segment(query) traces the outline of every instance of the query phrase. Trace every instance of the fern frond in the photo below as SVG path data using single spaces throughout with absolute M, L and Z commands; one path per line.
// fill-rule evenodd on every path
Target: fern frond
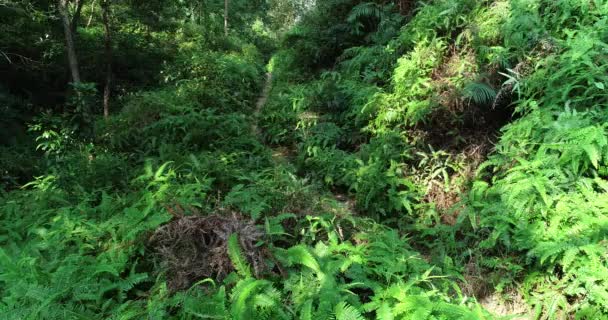
M 381 9 L 376 3 L 370 2 L 364 2 L 352 8 L 347 20 L 349 23 L 353 23 L 362 19 L 367 19 L 371 18 L 376 19 L 382 19 L 383 15 L 383 11 Z
M 365 319 L 362 315 L 359 310 L 358 310 L 352 306 L 345 302 L 340 302 L 342 303 L 337 304 L 334 309 L 335 319 L 338 320 L 365 320 Z
M 247 278 L 238 282 L 232 293 L 232 299 L 231 313 L 234 319 L 243 320 L 251 319 L 254 314 L 253 306 L 249 304 L 255 297 L 258 292 L 270 284 L 268 281 L 251 278 Z
M 465 97 L 473 100 L 476 104 L 481 105 L 487 105 L 492 104 L 496 97 L 497 93 L 493 88 L 488 85 L 484 83 L 477 83 L 473 82 L 466 85 L 464 89 L 464 93 Z
M 289 260 L 293 264 L 300 264 L 305 266 L 309 268 L 318 273 L 321 273 L 321 268 L 318 262 L 306 247 L 302 245 L 298 245 L 291 248 L 287 250 Z
M 247 260 L 242 253 L 241 248 L 239 242 L 237 233 L 232 233 L 229 238 L 227 247 L 229 256 L 234 267 L 239 275 L 245 278 L 249 278 L 252 277 L 251 269 Z

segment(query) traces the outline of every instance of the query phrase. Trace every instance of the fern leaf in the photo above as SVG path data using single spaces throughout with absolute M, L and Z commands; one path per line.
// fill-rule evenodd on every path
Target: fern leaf
M 370 2 L 366 2 L 353 7 L 347 19 L 348 23 L 353 23 L 362 19 L 367 18 L 382 19 L 382 12 L 377 4 Z
M 465 97 L 473 100 L 476 104 L 480 105 L 484 105 L 491 104 L 495 99 L 497 94 L 495 90 L 488 85 L 483 83 L 470 83 L 465 87 L 464 91 Z
M 236 270 L 238 274 L 245 278 L 249 278 L 253 276 L 251 272 L 250 267 L 246 259 L 242 254 L 238 239 L 238 234 L 234 233 L 229 236 L 228 242 L 228 253 L 232 263 Z
M 268 285 L 270 283 L 265 280 L 259 280 L 252 278 L 248 278 L 240 281 L 237 285 L 234 290 L 232 300 L 231 313 L 234 319 L 245 320 L 251 319 L 251 309 L 247 302 L 254 298 L 257 291 L 261 288 Z
M 300 313 L 300 319 L 303 320 L 312 320 L 312 307 L 313 301 L 309 299 L 310 300 L 306 300 L 303 304 Z
M 383 302 L 378 309 L 377 311 L 376 309 L 376 314 L 377 320 L 393 320 L 394 316 L 390 307 L 388 303 L 387 302 Z
M 299 245 L 288 249 L 288 256 L 292 264 L 300 264 L 305 266 L 309 268 L 318 273 L 321 273 L 321 269 L 319 264 L 317 261 L 304 245 Z
M 364 320 L 363 316 L 361 314 L 357 309 L 345 302 L 341 302 L 335 306 L 334 311 L 336 320 Z
M 593 145 L 583 145 L 582 147 L 588 157 L 590 162 L 592 163 L 593 167 L 597 169 L 599 165 L 599 161 L 601 160 L 601 154 L 597 147 Z

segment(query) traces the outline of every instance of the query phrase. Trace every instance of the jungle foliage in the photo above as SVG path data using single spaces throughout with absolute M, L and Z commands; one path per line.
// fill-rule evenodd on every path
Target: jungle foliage
M 0 0 L 0 279 L 0 319 L 332 319 L 607 319 L 608 313 L 608 2 L 601 0 L 331 0 L 129 1 L 93 0 Z M 72 35 L 82 81 L 71 78 L 65 34 Z M 62 27 L 61 3 L 71 16 L 71 32 Z M 103 116 L 106 93 L 110 94 L 109 116 Z

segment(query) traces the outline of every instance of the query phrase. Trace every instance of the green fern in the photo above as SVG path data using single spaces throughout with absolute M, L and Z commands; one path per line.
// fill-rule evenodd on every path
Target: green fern
M 464 95 L 475 102 L 475 104 L 482 105 L 489 105 L 493 103 L 497 95 L 496 91 L 488 85 L 484 83 L 470 83 L 465 86 L 464 91 Z
M 365 319 L 357 309 L 349 305 L 345 302 L 340 302 L 342 303 L 337 304 L 334 309 L 335 317 L 336 320 L 363 320 Z
M 382 11 L 378 5 L 372 2 L 365 2 L 360 4 L 359 4 L 352 8 L 350 13 L 347 19 L 348 22 L 353 22 L 358 20 L 362 18 L 369 18 L 382 19 Z
M 238 234 L 234 233 L 229 236 L 227 244 L 227 250 L 230 258 L 235 269 L 240 276 L 246 278 L 251 278 L 252 274 L 248 263 L 246 259 L 243 255 L 241 249 L 238 238 Z

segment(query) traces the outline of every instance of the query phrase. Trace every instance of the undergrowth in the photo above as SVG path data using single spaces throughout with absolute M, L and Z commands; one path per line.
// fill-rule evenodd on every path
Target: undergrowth
M 8 129 L 0 134 L 0 316 L 4 319 L 495 319 L 512 316 L 534 319 L 608 319 L 608 218 L 608 148 L 606 108 L 608 104 L 608 3 L 604 1 L 492 0 L 379 1 L 333 0 L 311 4 L 301 1 L 239 2 L 229 29 L 224 30 L 220 5 L 207 3 L 157 8 L 155 4 L 121 4 L 118 17 L 155 12 L 116 27 L 118 46 L 148 62 L 150 69 L 126 60 L 116 86 L 120 94 L 109 118 L 96 115 L 100 89 L 93 83 L 73 84 L 60 105 L 46 108 L 37 100 L 0 86 L 0 124 Z M 84 26 L 77 34 L 88 58 L 100 28 Z M 0 3 L 0 16 L 9 10 L 25 15 L 43 11 L 15 11 L 12 2 Z M 37 31 L 51 16 L 41 15 L 31 23 Z M 25 45 L 0 36 L 0 42 L 22 50 Z M 16 28 L 0 23 L 10 36 L 18 33 Z M 52 50 L 39 59 L 52 64 Z M 272 74 L 269 88 L 263 88 L 267 72 Z M 144 51 L 148 40 L 159 45 Z M 92 65 L 83 74 L 96 73 Z M 257 110 L 256 101 L 268 101 Z
M 606 317 L 605 254 L 603 233 L 605 178 L 606 133 L 604 111 L 606 100 L 606 3 L 592 1 L 444 1 L 420 2 L 413 17 L 391 16 L 391 7 L 365 3 L 355 6 L 343 21 L 360 23 L 351 32 L 358 34 L 362 26 L 368 27 L 362 42 L 334 53 L 335 65 L 303 79 L 281 69 L 265 116 L 269 142 L 289 145 L 298 150 L 300 171 L 325 183 L 331 190 L 352 194 L 358 212 L 411 234 L 415 247 L 440 266 L 449 258 L 449 266 L 468 279 L 468 293 L 482 300 L 489 294 L 522 295 L 531 306 L 530 317 L 548 319 L 569 318 L 593 319 Z M 292 42 L 274 56 L 288 70 L 293 69 Z M 295 136 L 277 139 L 275 132 L 297 132 Z M 385 28 L 392 23 L 402 24 L 401 29 Z

